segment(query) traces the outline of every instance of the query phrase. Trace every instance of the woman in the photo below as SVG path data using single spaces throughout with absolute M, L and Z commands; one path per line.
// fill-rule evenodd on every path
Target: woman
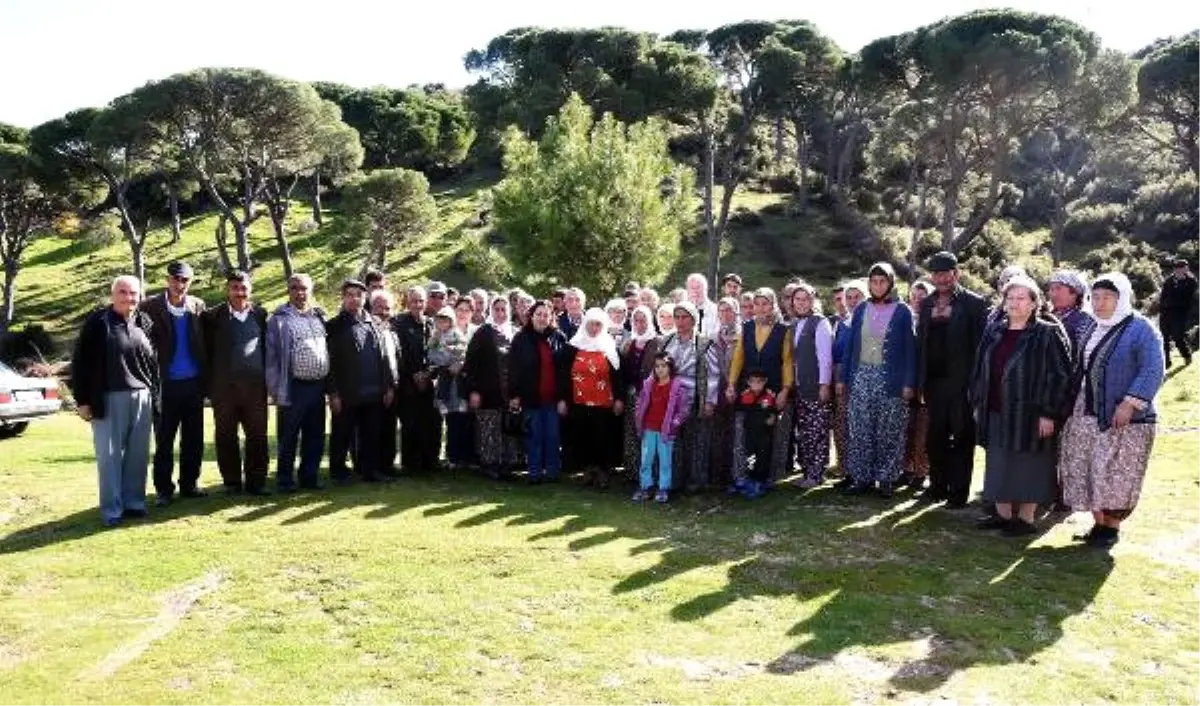
M 793 415 L 789 411 L 788 401 L 793 382 L 793 367 L 792 340 L 779 312 L 774 291 L 768 288 L 760 288 L 754 292 L 755 319 L 742 325 L 740 345 L 735 348 L 725 392 L 726 402 L 733 404 L 739 393 L 747 388 L 747 376 L 752 371 L 761 371 L 767 375 L 767 390 L 774 395 L 780 414 L 777 423 L 770 470 L 768 477 L 771 482 L 777 481 L 791 469 L 785 469 Z M 741 425 L 736 418 L 743 415 L 736 413 L 735 419 L 733 479 L 735 489 L 745 482 L 744 453 L 744 434 L 740 433 Z
M 517 290 L 516 294 L 512 298 L 513 303 L 510 304 L 514 313 L 513 320 L 513 325 L 519 329 L 525 327 L 529 321 L 529 314 L 530 310 L 536 301 L 533 296 L 521 290 Z
M 855 309 L 866 297 L 867 286 L 865 280 L 860 279 L 846 283 L 843 288 L 843 300 L 846 311 L 845 315 L 839 318 L 834 328 L 834 341 L 832 350 L 834 365 L 834 380 L 840 380 L 847 339 L 849 334 L 849 326 Z M 836 487 L 840 489 L 848 488 L 853 482 L 852 477 L 846 472 L 847 458 L 846 438 L 848 426 L 848 401 L 843 393 L 838 391 L 839 386 L 835 384 L 835 397 L 832 424 L 832 434 L 836 458 L 836 464 L 829 474 L 843 476 Z
M 1092 511 L 1094 525 L 1088 533 L 1077 537 L 1098 548 L 1110 548 L 1118 542 L 1121 523 L 1127 519 L 1137 505 L 1155 437 L 1157 416 L 1153 401 L 1163 381 L 1165 369 L 1162 342 L 1159 334 L 1145 318 L 1133 311 L 1133 292 L 1128 278 L 1118 272 L 1101 275 L 1091 286 L 1094 321 L 1088 322 L 1081 361 L 1083 381 L 1076 397 L 1074 412 L 1065 428 L 1060 468 L 1064 500 L 1072 509 Z
M 730 484 L 733 462 L 733 440 L 734 406 L 722 395 L 715 409 L 712 426 L 711 482 L 720 488 Z M 732 297 L 725 297 L 718 302 L 718 325 L 713 344 L 718 357 L 720 376 L 719 389 L 724 390 L 730 385 L 729 374 L 735 349 L 739 344 L 741 333 L 739 318 L 739 301 Z
M 753 291 L 748 291 L 741 294 L 739 305 L 739 322 L 742 324 L 754 320 L 754 295 Z
M 979 445 L 986 449 L 984 497 L 995 500 L 996 514 L 979 523 L 983 529 L 1000 529 L 1008 536 L 1036 534 L 1035 513 L 1038 504 L 1052 502 L 1057 492 L 1055 466 L 1057 458 L 1057 436 L 1062 424 L 1062 399 L 1067 393 L 1071 376 L 1069 344 L 1060 323 L 1038 317 L 1042 297 L 1037 283 L 1025 275 L 1015 275 L 1007 281 L 1002 292 L 1004 316 L 983 334 L 971 384 Z
M 584 465 L 585 483 L 602 489 L 608 487 L 609 475 L 618 462 L 619 436 L 624 408 L 619 370 L 620 364 L 616 342 L 607 330 L 608 318 L 598 307 L 585 311 L 579 330 L 562 353 L 562 365 L 567 377 L 565 383 L 569 403 L 570 437 L 566 441 L 571 444 L 575 455 Z
M 929 424 L 929 414 L 923 399 L 915 396 L 910 403 L 909 410 L 910 414 L 903 472 L 897 484 L 917 491 L 922 488 L 929 473 L 929 461 L 926 449 L 926 441 Z M 920 280 L 911 287 L 909 294 L 909 306 L 913 314 L 915 332 L 919 324 L 919 315 L 922 301 L 934 291 L 933 284 L 925 280 Z
M 516 332 L 510 320 L 509 303 L 505 297 L 493 299 L 490 318 L 475 333 L 468 346 L 464 366 L 464 388 L 475 416 L 475 451 L 485 473 L 494 480 L 509 477 L 520 456 L 520 437 L 504 433 L 502 418 L 509 392 L 508 379 L 508 360 L 511 343 Z
M 637 306 L 631 317 L 631 330 L 620 349 L 621 361 L 620 367 L 626 403 L 626 412 L 624 416 L 623 465 L 626 472 L 637 473 L 641 466 L 641 447 L 636 428 L 635 410 L 643 382 L 652 374 L 654 357 L 658 353 L 660 342 L 653 329 L 653 314 L 647 306 Z
M 878 263 L 870 267 L 868 281 L 869 300 L 855 308 L 847 338 L 838 393 L 848 395 L 848 415 L 847 470 L 854 482 L 844 490 L 849 494 L 861 494 L 877 490 L 882 497 L 889 498 L 894 495 L 894 484 L 902 469 L 908 420 L 907 405 L 914 393 L 916 366 L 915 337 L 911 312 L 896 296 L 894 271 L 888 263 Z
M 658 308 L 656 321 L 658 330 L 660 335 L 665 337 L 675 331 L 674 316 L 674 303 L 667 302 L 663 304 Z
M 816 291 L 811 285 L 802 282 L 796 285 L 792 295 L 792 308 L 794 320 L 790 333 L 792 339 L 795 389 L 794 432 L 796 459 L 803 476 L 801 488 L 812 488 L 822 484 L 829 460 L 832 369 L 832 329 L 828 321 L 821 313 Z
M 470 468 L 478 466 L 474 451 L 474 431 L 472 427 L 473 418 L 469 411 L 468 398 L 460 379 L 456 389 L 461 396 L 456 396 L 445 412 L 446 430 L 446 453 L 449 464 L 456 468 Z M 474 311 L 474 303 L 470 297 L 461 297 L 454 302 L 454 326 L 460 336 L 467 341 L 467 347 L 477 328 L 472 322 Z
M 639 290 L 639 297 L 640 305 L 646 307 L 656 316 L 660 306 L 660 298 L 657 292 L 653 288 L 646 287 Z M 656 317 L 652 324 L 657 334 L 662 334 L 662 330 L 658 328 L 658 322 Z
M 567 344 L 565 338 L 553 325 L 554 317 L 551 304 L 543 300 L 534 303 L 529 311 L 528 322 L 514 338 L 509 355 L 509 382 L 513 395 L 508 404 L 512 413 L 521 413 L 528 428 L 527 441 L 528 479 L 531 484 L 539 484 L 544 479 L 551 482 L 557 482 L 561 468 L 559 418 L 567 414 L 567 405 L 561 394 L 560 363 Z
M 626 323 L 629 313 L 627 305 L 623 298 L 613 298 L 605 305 L 606 324 L 609 335 L 612 336 L 619 346 L 623 342 L 626 332 Z

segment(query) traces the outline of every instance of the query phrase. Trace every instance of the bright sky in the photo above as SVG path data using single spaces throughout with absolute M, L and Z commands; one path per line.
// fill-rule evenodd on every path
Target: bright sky
M 459 88 L 473 79 L 461 66 L 464 54 L 511 28 L 526 26 L 621 27 L 663 33 L 682 28 L 707 29 L 743 19 L 809 19 L 847 50 L 855 50 L 875 38 L 905 31 L 950 15 L 998 4 L 973 0 L 923 0 L 919 2 L 799 2 L 795 0 L 668 2 L 661 0 L 453 0 L 436 2 L 337 0 L 315 3 L 271 0 L 0 0 L 0 121 L 29 127 L 79 107 L 100 105 L 148 81 L 202 66 L 247 66 L 302 80 L 328 80 L 362 86 L 439 82 Z M 1200 13 L 1185 0 L 1011 0 L 1007 6 L 1063 15 L 1098 33 L 1105 46 L 1132 52 L 1160 37 L 1183 33 L 1200 25 Z

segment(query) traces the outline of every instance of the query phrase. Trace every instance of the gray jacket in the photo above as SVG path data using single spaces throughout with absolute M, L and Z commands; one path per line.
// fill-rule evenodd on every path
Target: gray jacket
M 277 406 L 288 406 L 290 402 L 289 388 L 292 338 L 291 327 L 297 314 L 290 304 L 284 304 L 276 309 L 267 324 L 266 347 L 266 381 L 268 394 L 273 398 Z M 322 309 L 314 307 L 313 312 L 323 323 L 325 318 Z

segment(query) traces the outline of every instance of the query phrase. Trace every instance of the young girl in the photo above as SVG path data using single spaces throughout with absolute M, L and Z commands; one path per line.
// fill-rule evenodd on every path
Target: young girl
M 672 483 L 672 455 L 675 438 L 687 416 L 689 407 L 687 391 L 680 378 L 676 376 L 675 361 L 666 353 L 655 354 L 653 372 L 642 386 L 636 412 L 637 429 L 642 441 L 640 487 L 633 497 L 634 502 L 645 501 L 653 484 L 654 460 L 658 458 L 659 476 L 655 502 L 666 503 Z
M 454 309 L 447 306 L 439 310 L 434 317 L 434 327 L 428 343 L 427 361 L 430 371 L 430 375 L 435 381 L 435 403 L 442 414 L 466 411 L 466 402 L 460 397 L 458 379 L 462 369 L 468 341 L 465 335 L 455 326 L 456 316 Z

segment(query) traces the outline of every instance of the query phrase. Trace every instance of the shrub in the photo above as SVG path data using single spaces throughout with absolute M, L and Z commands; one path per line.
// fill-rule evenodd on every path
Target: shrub
M 0 335 L 0 360 L 9 363 L 15 363 L 20 360 L 26 360 L 40 362 L 54 358 L 58 354 L 53 340 L 41 324 L 31 323 L 13 328 L 6 333 Z
M 1123 205 L 1110 203 L 1088 205 L 1071 212 L 1068 216 L 1064 229 L 1064 238 L 1070 242 L 1087 245 L 1102 245 L 1113 241 L 1122 232 L 1127 231 L 1128 221 L 1128 213 Z
M 763 217 L 757 212 L 740 206 L 729 218 L 729 222 L 747 227 L 758 227 L 763 225 Z
M 1141 241 L 1133 243 L 1125 239 L 1121 239 L 1107 246 L 1090 251 L 1079 261 L 1079 266 L 1093 276 L 1112 271 L 1121 272 L 1129 278 L 1134 290 L 1136 306 L 1144 308 L 1148 306 L 1153 295 L 1161 288 L 1162 272 L 1159 262 L 1162 254 L 1150 244 Z

